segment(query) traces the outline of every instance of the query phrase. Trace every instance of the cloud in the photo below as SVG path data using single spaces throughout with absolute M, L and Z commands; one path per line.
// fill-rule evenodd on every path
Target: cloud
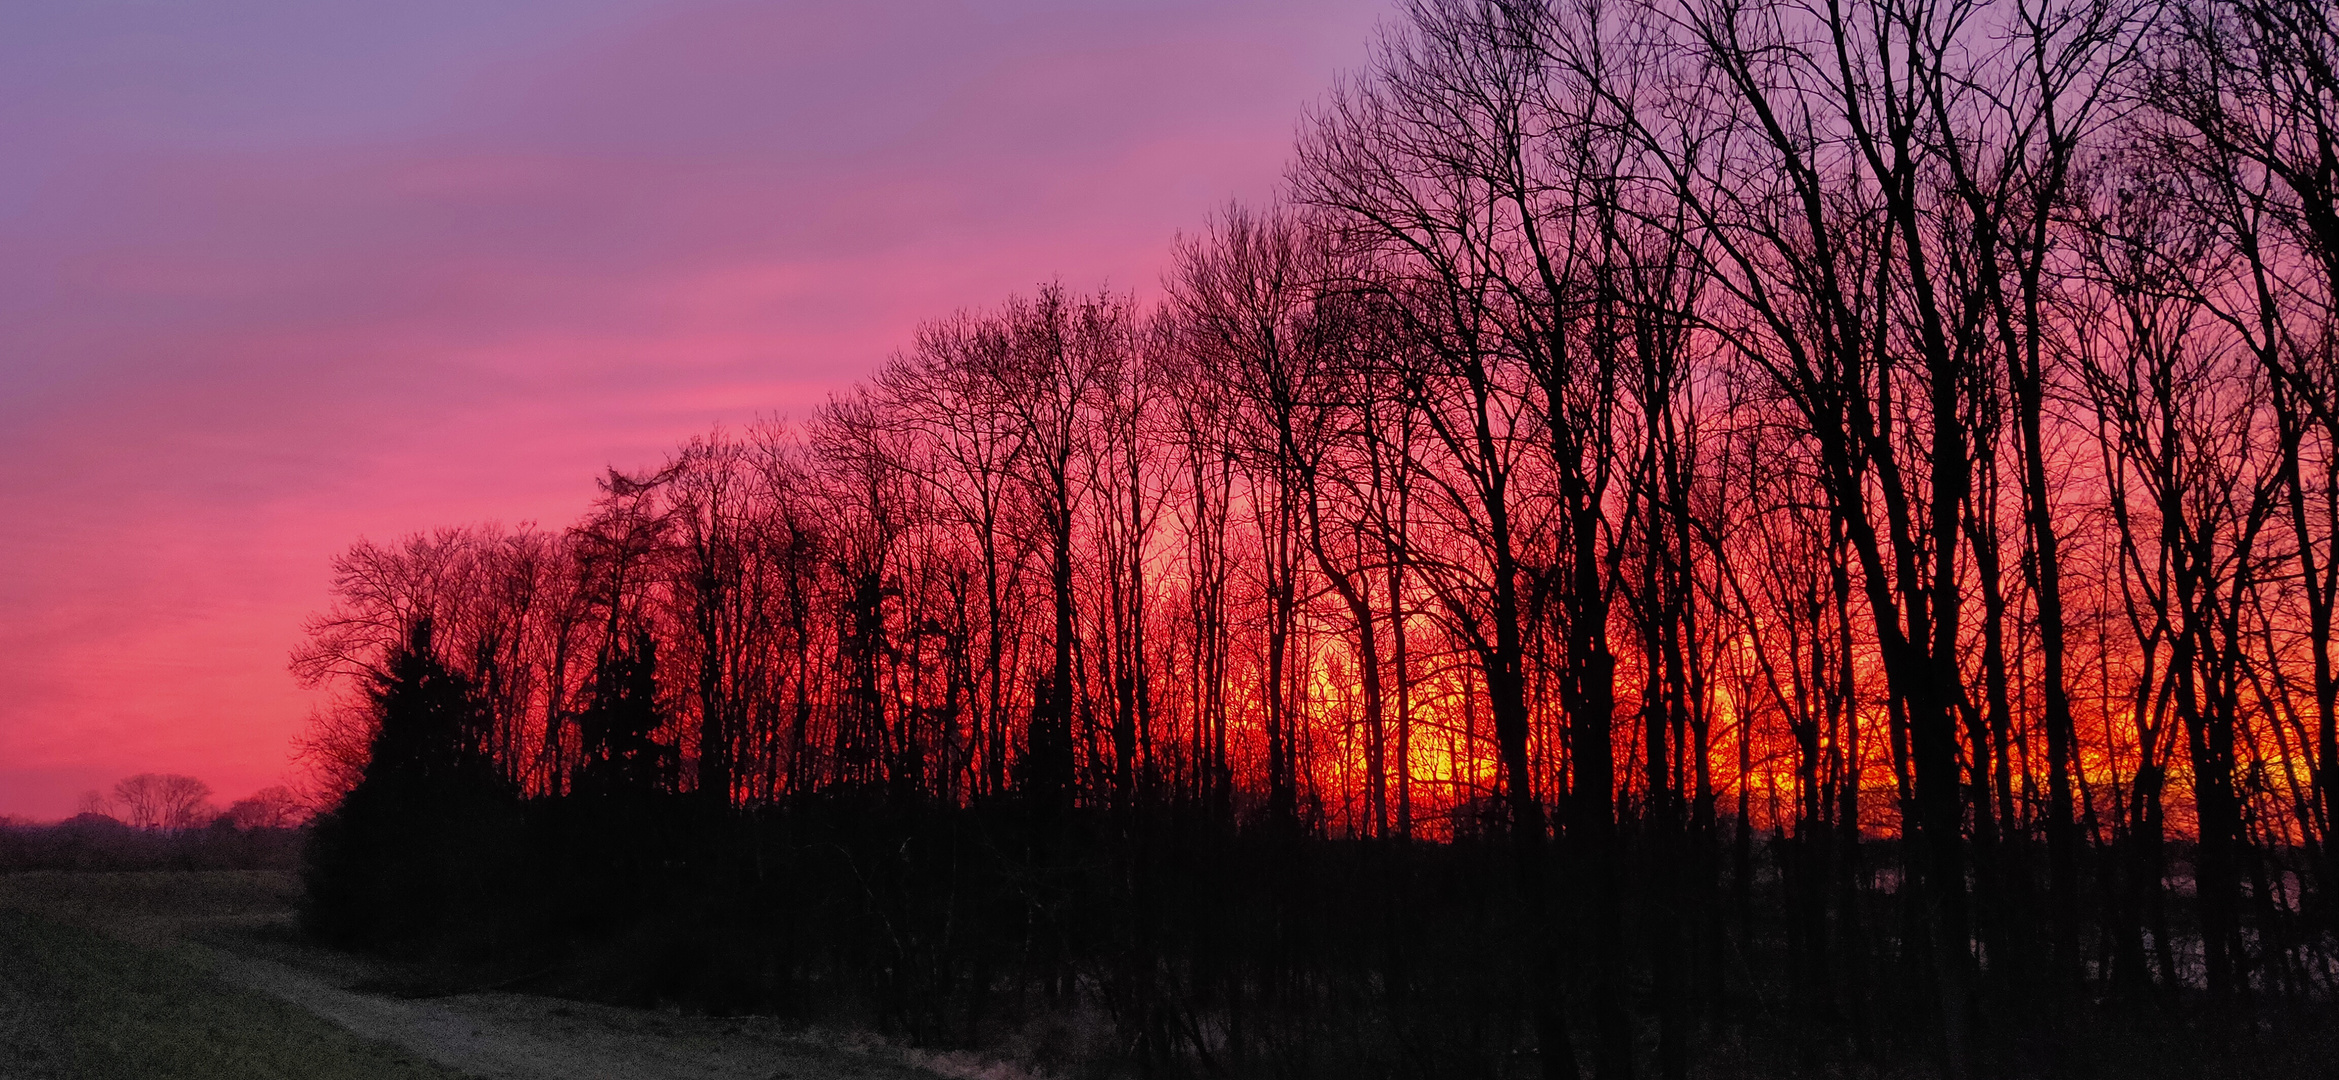
M 25 5 L 0 22 L 0 217 L 0 493 L 0 760 L 0 813 L 67 814 L 84 777 L 171 768 L 233 792 L 275 780 L 308 702 L 283 669 L 303 615 L 325 604 L 326 560 L 352 540 L 480 519 L 564 521 L 582 508 L 603 465 L 647 466 L 689 432 L 807 408 L 872 368 L 917 322 L 1051 279 L 1150 290 L 1169 236 L 1229 198 L 1271 194 L 1302 104 L 1362 55 L 1377 3 L 1324 0 L 1285 5 L 1133 3 L 657 4 L 643 2 L 371 5 L 222 0 L 221 4 Z

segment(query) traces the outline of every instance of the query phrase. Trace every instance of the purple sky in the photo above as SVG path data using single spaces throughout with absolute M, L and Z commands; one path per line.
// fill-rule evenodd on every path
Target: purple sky
M 1361 60 L 1382 0 L 807 3 L 414 0 L 393 4 L 314 0 L 24 0 L 0 6 L 0 461 L 0 813 L 49 818 L 71 813 L 78 794 L 137 771 L 188 771 L 231 799 L 294 776 L 288 746 L 311 705 L 284 665 L 303 618 L 326 603 L 327 560 L 353 540 L 479 520 L 569 522 L 604 466 L 645 467 L 692 431 L 800 412 L 868 371 L 920 321 L 1056 278 L 1151 291 L 1170 237 L 1226 201 L 1272 194 L 1303 106 Z

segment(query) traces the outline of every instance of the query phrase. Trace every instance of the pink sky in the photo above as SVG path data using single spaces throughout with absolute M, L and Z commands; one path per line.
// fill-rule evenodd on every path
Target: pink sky
M 659 3 L 625 0 L 364 4 L 334 0 L 35 2 L 0 8 L 0 461 L 0 815 L 69 815 L 79 794 L 139 771 L 184 771 L 209 781 L 223 802 L 296 775 L 288 749 L 313 701 L 285 670 L 303 618 L 326 603 L 327 560 L 353 540 L 486 519 L 564 524 L 585 506 L 601 468 L 649 466 L 690 432 L 800 411 L 863 375 L 921 321 L 1045 281 L 1152 289 L 1170 238 L 1228 200 L 1272 194 L 1303 106 L 1364 58 L 1379 0 L 1275 2 Z

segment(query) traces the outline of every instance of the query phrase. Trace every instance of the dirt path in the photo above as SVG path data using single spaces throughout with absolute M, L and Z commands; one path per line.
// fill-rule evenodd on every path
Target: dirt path
M 387 1041 L 434 1062 L 486 1080 L 864 1080 L 930 1080 L 943 1074 L 888 1060 L 878 1051 L 822 1046 L 808 1037 L 786 1033 L 768 1021 L 696 1018 L 504 993 L 475 993 L 423 999 L 404 999 L 352 991 L 327 975 L 266 958 L 216 950 L 219 974 L 227 981 L 283 999 L 366 1038 Z
M 130 946 L 184 957 L 219 981 L 284 1001 L 368 1041 L 391 1044 L 413 1057 L 482 1080 L 1031 1080 L 1022 1070 L 960 1055 L 932 1055 L 867 1039 L 791 1029 L 764 1018 L 708 1018 L 501 992 L 410 998 L 353 990 L 381 972 L 364 959 L 303 944 L 287 933 L 293 882 L 281 873 L 0 874 L 0 909 L 16 908 L 94 929 Z

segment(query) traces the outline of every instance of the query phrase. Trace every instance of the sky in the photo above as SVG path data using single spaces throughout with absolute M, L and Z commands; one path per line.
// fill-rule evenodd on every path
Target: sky
M 326 606 L 330 558 L 354 541 L 477 521 L 567 523 L 585 508 L 603 469 L 651 467 L 692 432 L 799 414 L 867 374 L 924 321 L 1058 279 L 1075 288 L 1156 289 L 1170 239 L 1229 202 L 1272 198 L 1305 107 L 1364 60 L 1382 0 L 1044 0 L 718 3 L 633 0 L 87 0 L 14 0 L 0 11 L 0 814 L 51 820 L 74 812 L 80 794 L 141 771 L 185 772 L 209 782 L 221 803 L 299 776 L 291 743 L 318 698 L 286 669 L 304 618 Z

